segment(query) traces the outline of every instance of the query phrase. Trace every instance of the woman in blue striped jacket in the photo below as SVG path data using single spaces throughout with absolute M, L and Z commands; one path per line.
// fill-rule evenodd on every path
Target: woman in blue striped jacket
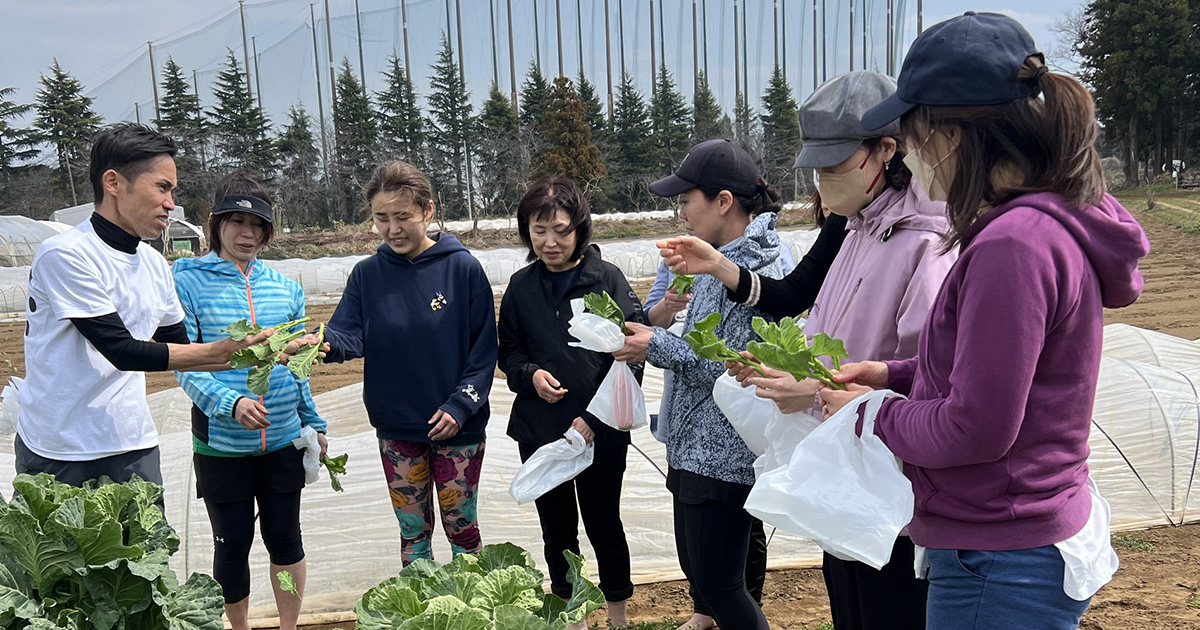
M 287 570 L 293 576 L 299 595 L 303 595 L 306 571 L 299 521 L 300 494 L 305 483 L 301 452 L 292 445 L 305 425 L 316 429 L 324 457 L 326 422 L 316 413 L 308 381 L 297 380 L 286 366 L 274 366 L 267 394 L 262 398 L 250 392 L 246 384 L 248 370 L 177 373 L 177 379 L 193 402 L 192 425 L 197 492 L 205 501 L 214 534 L 214 576 L 223 588 L 226 613 L 234 630 L 248 630 L 249 554 L 254 536 L 255 509 L 257 504 L 263 540 L 271 558 L 270 577 L 280 618 L 280 630 L 295 630 L 301 599 L 280 589 L 276 573 Z M 273 214 L 266 188 L 243 173 L 235 172 L 218 184 L 209 225 L 210 252 L 201 258 L 176 260 L 173 273 L 189 336 L 193 342 L 210 341 L 227 335 L 220 330 L 241 318 L 266 328 L 306 316 L 303 290 L 296 282 L 261 263 L 256 256 L 271 239 Z

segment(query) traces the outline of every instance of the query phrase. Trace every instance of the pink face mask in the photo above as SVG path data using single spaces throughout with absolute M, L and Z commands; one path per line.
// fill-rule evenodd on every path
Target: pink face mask
M 822 204 L 836 214 L 843 216 L 851 216 L 859 212 L 873 201 L 877 195 L 877 187 L 884 174 L 885 166 L 882 166 L 868 182 L 867 167 L 874 152 L 872 147 L 856 169 L 836 174 L 826 173 L 822 175 L 819 170 L 814 170 L 814 181 L 821 196 Z

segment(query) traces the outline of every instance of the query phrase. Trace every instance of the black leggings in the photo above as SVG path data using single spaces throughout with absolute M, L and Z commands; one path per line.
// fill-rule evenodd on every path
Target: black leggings
M 223 503 L 214 503 L 206 498 L 205 503 L 212 527 L 215 547 L 213 572 L 215 578 L 222 587 L 226 604 L 234 604 L 248 597 L 250 592 L 249 556 L 254 537 L 255 505 L 256 499 L 259 511 L 258 519 L 263 540 L 273 564 L 283 566 L 295 564 L 304 559 L 299 520 L 301 490 L 291 492 L 261 495 L 246 500 Z
M 770 627 L 759 605 L 747 589 L 746 576 L 746 563 L 754 519 L 739 506 L 710 499 L 696 504 L 684 503 L 677 498 L 674 500 L 676 545 L 681 567 L 696 592 L 696 600 L 716 621 L 720 628 L 766 630 Z
M 763 523 L 757 519 L 753 519 L 751 529 L 745 568 L 745 576 L 747 591 L 761 607 L 767 566 L 767 539 Z M 694 613 L 712 617 L 711 613 L 693 585 L 689 584 L 689 595 L 693 602 L 693 609 Z M 676 519 L 681 518 L 677 512 Z

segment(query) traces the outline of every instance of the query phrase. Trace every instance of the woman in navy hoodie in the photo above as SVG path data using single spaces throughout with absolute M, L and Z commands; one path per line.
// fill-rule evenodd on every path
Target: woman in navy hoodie
M 479 552 L 481 542 L 477 521 L 477 490 L 484 453 L 485 429 L 489 416 L 488 399 L 497 356 L 494 302 L 490 285 L 480 264 L 455 237 L 444 233 L 425 233 L 435 211 L 429 181 L 416 167 L 398 160 L 378 165 L 364 191 L 373 222 L 384 240 L 374 255 L 358 263 L 349 276 L 343 296 L 326 329 L 327 363 L 364 357 L 364 403 L 379 440 L 383 468 L 393 507 L 400 524 L 402 560 L 406 566 L 417 558 L 432 558 L 431 539 L 436 501 L 454 555 Z
M 902 462 L 917 499 L 910 538 L 927 550 L 929 586 L 926 626 L 930 630 L 1075 629 L 1093 594 L 1115 571 L 1104 504 L 1088 490 L 1088 439 L 1102 347 L 1104 310 L 1134 303 L 1143 287 L 1137 261 L 1148 252 L 1148 240 L 1135 219 L 1106 192 L 1096 144 L 1098 129 L 1092 97 L 1074 78 L 1050 72 L 1027 31 L 1010 17 L 972 11 L 926 30 L 912 45 L 899 78 L 899 90 L 863 116 L 864 129 L 880 128 L 899 117 L 910 151 L 904 160 L 932 199 L 946 201 L 951 226 L 946 247 L 961 246 L 960 256 L 943 283 L 920 335 L 917 357 L 902 361 L 853 363 L 843 367 L 841 379 L 852 382 L 847 391 L 823 390 L 828 413 L 838 410 L 868 387 L 889 388 L 909 396 L 886 400 L 875 422 L 875 432 Z
M 536 500 L 553 593 L 567 600 L 572 595 L 563 550 L 579 554 L 578 523 L 580 515 L 594 551 L 610 620 L 617 626 L 626 626 L 626 602 L 633 594 L 629 550 L 620 516 L 621 491 L 630 439 L 629 433 L 612 429 L 585 411 L 613 362 L 613 355 L 567 346 L 573 339 L 567 331 L 572 312 L 570 300 L 606 290 L 630 322 L 644 322 L 642 306 L 619 268 L 601 259 L 599 247 L 590 244 L 591 220 L 588 203 L 573 181 L 549 175 L 532 183 L 518 206 L 518 230 L 533 263 L 513 274 L 499 311 L 500 366 L 515 397 L 507 434 L 518 442 L 521 459 L 525 462 L 540 446 L 556 441 L 572 427 L 595 446 L 593 464 L 572 480 L 565 482 Z M 629 364 L 640 381 L 643 364 Z

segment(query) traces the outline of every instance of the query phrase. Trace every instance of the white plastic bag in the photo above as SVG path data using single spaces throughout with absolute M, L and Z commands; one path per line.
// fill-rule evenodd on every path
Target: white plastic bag
M 889 390 L 869 392 L 849 403 L 816 429 L 796 447 L 788 464 L 767 472 L 758 478 L 745 504 L 746 512 L 774 526 L 812 539 L 823 549 L 838 557 L 862 562 L 879 570 L 888 563 L 897 536 L 912 519 L 914 499 L 910 481 L 903 475 L 900 462 L 874 433 L 875 419 L 885 398 L 901 396 Z M 865 405 L 862 438 L 854 435 L 859 409 Z
M 14 376 L 0 393 L 0 435 L 9 435 L 15 433 L 19 412 L 19 406 L 18 393 L 24 382 L 23 378 Z
M 792 448 L 820 424 L 816 418 L 803 412 L 784 414 L 773 401 L 757 396 L 757 386 L 742 387 L 733 376 L 725 372 L 714 382 L 713 397 L 721 411 L 753 453 L 761 456 L 774 446 L 778 446 L 779 433 L 786 433 Z
M 625 362 L 614 361 L 610 369 L 587 408 L 588 412 L 607 425 L 623 432 L 648 425 L 649 420 L 641 387 L 633 373 Z M 625 341 L 624 332 L 614 323 L 602 317 L 585 312 L 583 298 L 571 299 L 573 315 L 569 323 L 568 333 L 578 340 L 567 345 L 603 353 L 611 353 L 621 349 Z
M 301 430 L 300 437 L 292 441 L 295 448 L 304 450 L 303 461 L 303 466 L 305 473 L 305 484 L 311 484 L 319 480 L 319 473 L 322 466 L 320 460 L 320 445 L 318 439 L 318 433 L 310 426 L 304 426 Z
M 539 448 L 522 464 L 512 481 L 510 487 L 510 494 L 520 505 L 534 500 L 558 486 L 574 478 L 593 463 L 595 444 L 586 442 L 582 435 L 571 427 L 562 438 Z

